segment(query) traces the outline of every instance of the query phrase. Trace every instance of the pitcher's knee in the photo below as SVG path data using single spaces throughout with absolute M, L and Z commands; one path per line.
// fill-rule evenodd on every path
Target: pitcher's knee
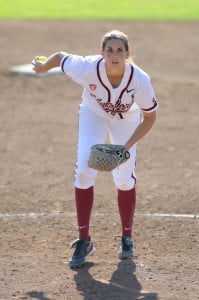
M 123 178 L 124 179 L 120 178 L 114 178 L 114 183 L 117 189 L 124 190 L 124 191 L 126 190 L 130 190 L 134 188 L 135 186 L 135 179 L 131 177 L 131 178 L 127 180 L 126 178 L 126 180 Z
M 94 170 L 90 169 L 88 172 L 84 171 L 79 172 L 77 171 L 76 170 L 75 181 L 75 185 L 77 188 L 86 189 L 90 187 L 90 186 L 94 186 L 95 180 L 95 178 L 97 174 L 98 173 Z

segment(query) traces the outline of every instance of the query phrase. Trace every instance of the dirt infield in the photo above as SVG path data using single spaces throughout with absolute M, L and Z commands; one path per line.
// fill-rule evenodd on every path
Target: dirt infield
M 0 299 L 77 300 L 193 300 L 199 299 L 199 207 L 199 140 L 198 135 L 199 121 L 198 114 L 199 104 L 198 99 L 199 81 L 198 64 L 199 22 L 193 22 L 122 22 L 22 21 L 0 21 L 0 55 L 1 59 L 0 74 L 0 166 L 1 170 L 0 187 Z M 137 203 L 134 227 L 135 252 L 136 256 L 132 262 L 120 262 L 116 256 L 119 240 L 120 228 L 115 189 L 110 174 L 100 173 L 96 181 L 94 206 L 91 225 L 91 233 L 96 249 L 96 254 L 88 259 L 84 268 L 71 271 L 66 262 L 72 253 L 69 245 L 77 236 L 73 183 L 76 154 L 77 128 L 77 113 L 80 100 L 81 88 L 65 76 L 59 74 L 41 78 L 21 75 L 17 76 L 9 73 L 11 66 L 30 63 L 34 55 L 48 55 L 59 50 L 85 55 L 98 53 L 101 36 L 107 31 L 116 28 L 128 33 L 136 63 L 150 74 L 160 105 L 157 122 L 154 128 L 139 144 L 137 162 Z M 148 213 L 166 214 L 153 216 Z

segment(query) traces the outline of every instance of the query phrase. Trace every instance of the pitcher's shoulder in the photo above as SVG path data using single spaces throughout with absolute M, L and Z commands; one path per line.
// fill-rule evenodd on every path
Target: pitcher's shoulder
M 135 64 L 132 64 L 134 69 L 134 73 L 139 77 L 144 79 L 145 78 L 150 79 L 150 75 L 144 70 L 139 66 Z

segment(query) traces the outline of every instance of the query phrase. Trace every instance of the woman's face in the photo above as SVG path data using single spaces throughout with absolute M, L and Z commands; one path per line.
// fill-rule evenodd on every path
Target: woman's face
M 111 39 L 106 42 L 105 48 L 106 49 L 102 50 L 102 55 L 105 60 L 106 67 L 110 68 L 113 70 L 115 70 L 123 68 L 125 64 L 126 59 L 129 57 L 129 51 L 126 51 L 123 41 L 122 41 L 119 39 Z

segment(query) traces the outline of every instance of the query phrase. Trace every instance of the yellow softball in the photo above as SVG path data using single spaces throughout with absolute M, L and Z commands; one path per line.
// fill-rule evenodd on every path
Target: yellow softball
M 45 62 L 47 59 L 47 57 L 43 56 L 39 56 L 35 59 L 39 62 Z

